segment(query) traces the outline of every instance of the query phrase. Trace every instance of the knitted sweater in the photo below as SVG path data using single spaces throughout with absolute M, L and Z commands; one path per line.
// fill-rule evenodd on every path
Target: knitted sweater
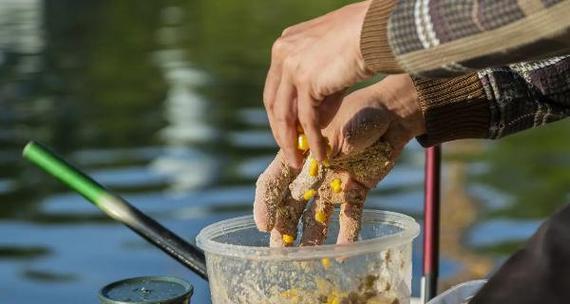
M 497 138 L 564 118 L 570 115 L 570 55 L 570 23 L 570 0 L 409 0 L 372 0 L 364 22 L 361 38 L 361 51 L 368 68 L 377 73 L 399 73 L 406 72 L 414 75 L 420 103 L 426 122 L 427 133 L 417 139 L 425 146 L 462 138 Z

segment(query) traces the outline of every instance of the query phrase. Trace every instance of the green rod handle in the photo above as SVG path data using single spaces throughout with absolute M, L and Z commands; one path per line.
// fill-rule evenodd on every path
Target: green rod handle
M 100 201 L 107 193 L 104 187 L 85 175 L 42 145 L 35 142 L 30 142 L 25 147 L 23 151 L 23 156 L 27 159 L 71 188 L 96 205 L 98 205 Z
M 125 225 L 154 245 L 161 249 L 207 281 L 206 260 L 203 252 L 142 212 L 134 207 L 121 197 L 112 193 L 89 177 L 43 146 L 34 142 L 29 142 L 23 150 L 24 157 L 80 194 L 95 205 L 106 214 L 115 220 Z

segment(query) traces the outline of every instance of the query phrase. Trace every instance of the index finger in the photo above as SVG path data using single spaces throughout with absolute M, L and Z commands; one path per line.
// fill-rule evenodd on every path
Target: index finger
M 320 123 L 318 109 L 320 102 L 309 95 L 311 94 L 298 92 L 298 115 L 299 121 L 307 137 L 312 154 L 317 161 L 322 161 L 326 159 L 326 150 L 325 146 L 326 144 L 320 128 Z

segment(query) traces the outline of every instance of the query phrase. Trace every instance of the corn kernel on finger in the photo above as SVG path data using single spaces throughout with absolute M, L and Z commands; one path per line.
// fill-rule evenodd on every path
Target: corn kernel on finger
M 305 152 L 309 150 L 309 144 L 307 136 L 304 134 L 300 134 L 298 137 L 297 148 L 303 152 Z
M 283 203 L 278 209 L 276 214 L 275 225 L 271 232 L 270 243 L 270 247 L 279 247 L 292 246 L 294 242 L 287 243 L 284 239 L 284 235 L 289 235 L 295 237 L 297 234 L 297 226 L 307 202 L 305 201 L 297 201 L 291 198 L 290 194 L 287 194 L 287 196 Z
M 281 204 L 288 192 L 288 187 L 297 173 L 287 165 L 281 152 L 279 152 L 276 157 L 267 168 L 259 177 L 256 183 L 256 188 L 253 212 L 256 225 L 259 230 L 267 232 L 271 230 L 275 224 L 275 216 L 278 208 Z
M 317 160 L 313 158 L 312 158 L 308 161 L 310 161 L 309 168 L 309 176 L 314 177 L 315 177 L 318 175 L 319 171 L 319 164 Z
M 334 178 L 329 184 L 329 185 L 334 193 L 340 193 L 342 190 L 342 183 L 340 178 Z
M 328 171 L 325 177 L 318 190 L 318 195 L 322 197 L 327 201 L 333 204 L 339 204 L 345 201 L 347 201 L 348 197 L 354 198 L 352 194 L 352 190 L 357 186 L 360 187 L 360 184 L 355 184 L 351 177 L 349 173 L 338 170 L 334 171 Z
M 325 241 L 328 230 L 328 226 L 331 214 L 334 210 L 333 205 L 323 200 L 319 197 L 317 197 L 312 205 L 303 213 L 303 234 L 301 240 L 301 246 L 309 246 L 320 245 Z
M 304 196 L 307 191 L 311 189 L 317 189 L 324 176 L 325 168 L 319 164 L 311 155 L 309 155 L 302 168 L 300 172 L 297 176 L 289 186 L 291 194 L 294 199 L 301 200 Z

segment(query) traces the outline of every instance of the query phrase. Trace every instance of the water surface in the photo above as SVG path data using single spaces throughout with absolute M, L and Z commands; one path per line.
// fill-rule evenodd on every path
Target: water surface
M 87 303 L 96 303 L 99 288 L 114 280 L 143 275 L 171 275 L 183 278 L 195 284 L 195 303 L 209 303 L 207 284 L 124 227 L 107 219 L 98 210 L 22 160 L 19 151 L 30 138 L 45 143 L 171 229 L 192 241 L 201 228 L 219 220 L 251 213 L 255 177 L 264 169 L 276 151 L 260 101 L 271 43 L 286 26 L 338 7 L 348 1 L 252 0 L 134 1 L 2 0 L 0 8 L 0 303 Z M 463 142 L 447 146 L 444 185 L 443 256 L 441 274 L 447 283 L 457 279 L 458 275 L 490 271 L 521 244 L 551 212 L 570 199 L 570 124 L 565 122 L 509 138 L 499 143 Z M 409 145 L 397 167 L 370 196 L 367 207 L 403 212 L 421 219 L 422 205 L 423 149 L 414 142 Z M 415 245 L 414 294 L 418 294 L 421 248 L 419 238 Z

